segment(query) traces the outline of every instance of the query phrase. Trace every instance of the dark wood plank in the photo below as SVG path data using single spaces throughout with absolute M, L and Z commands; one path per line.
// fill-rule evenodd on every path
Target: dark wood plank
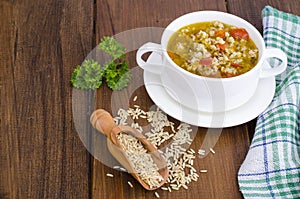
M 67 0 L 59 1 L 52 0 L 47 2 L 27 0 L 28 1 L 0 1 L 0 20 L 1 28 L 0 41 L 2 46 L 0 55 L 1 65 L 0 79 L 1 83 L 1 124 L 0 145 L 1 149 L 0 162 L 0 195 L 9 198 L 89 198 L 89 155 L 78 137 L 72 121 L 72 89 L 70 82 L 71 73 L 75 65 L 79 64 L 92 48 L 93 30 L 93 1 L 71 1 Z
M 261 12 L 263 8 L 267 5 L 269 5 L 277 9 L 281 10 L 285 12 L 288 12 L 299 15 L 300 13 L 299 6 L 300 8 L 300 1 L 295 1 L 291 0 L 287 1 L 275 0 L 267 0 L 255 1 L 233 0 L 227 0 L 228 6 L 228 12 L 239 16 L 250 22 L 252 24 L 261 32 L 262 32 L 262 25 Z
M 160 190 L 157 190 L 162 198 L 242 198 L 237 186 L 237 172 L 244 158 L 249 146 L 248 130 L 246 125 L 241 125 L 237 127 L 223 129 L 220 139 L 215 146 L 216 155 L 211 154 L 203 159 L 197 158 L 195 161 L 195 168 L 200 169 L 206 169 L 210 172 L 201 175 L 198 181 L 190 184 L 188 190 L 173 191 L 172 193 Z M 194 1 L 194 0 L 182 2 L 176 1 L 144 1 L 130 0 L 121 2 L 119 1 L 97 0 L 96 42 L 99 42 L 104 35 L 113 36 L 127 30 L 144 27 L 165 27 L 174 19 L 186 13 L 201 10 L 215 10 L 226 11 L 226 6 L 225 1 L 214 0 L 210 1 Z M 129 174 L 116 171 L 95 158 L 93 168 L 93 181 L 92 198 L 151 198 L 155 197 L 153 191 L 145 191 Z M 131 93 L 131 92 L 120 94 L 120 99 L 111 98 L 112 92 L 104 85 L 97 91 L 96 98 L 96 106 L 99 108 L 104 108 L 112 112 L 111 100 L 115 107 L 124 108 L 124 101 L 129 102 L 136 94 L 139 99 L 137 103 L 148 110 L 153 104 L 146 91 L 143 86 Z M 147 35 L 140 36 L 133 33 L 134 37 L 128 37 L 129 44 L 125 42 L 125 46 L 128 45 L 134 49 L 126 55 L 133 70 L 136 65 L 135 58 L 135 51 L 141 44 L 145 43 L 145 37 L 150 41 L 159 42 L 161 35 L 151 32 Z M 207 129 L 203 128 L 199 128 L 198 133 L 191 147 L 197 150 L 201 146 L 206 133 Z M 140 76 L 136 76 L 132 81 L 138 82 L 143 80 L 141 71 Z M 132 181 L 135 187 L 131 190 L 126 181 Z M 105 149 L 101 149 L 103 156 L 111 157 Z M 106 177 L 106 173 L 110 173 L 114 174 L 114 178 L 110 178 Z M 100 145 L 105 145 L 105 140 Z
M 1 15 L 0 24 L 2 28 L 0 30 L 0 40 L 4 48 L 1 48 L 0 53 L 1 68 L 0 79 L 0 94 L 1 98 L 0 103 L 1 109 L 0 132 L 0 165 L 1 169 L 0 174 L 0 179 L 4 179 L 0 181 L 0 198 L 11 198 L 16 197 L 16 193 L 18 188 L 12 188 L 15 186 L 16 178 L 17 178 L 16 167 L 13 163 L 17 164 L 18 157 L 18 153 L 12 153 L 13 150 L 18 148 L 18 143 L 12 140 L 17 135 L 12 135 L 15 125 L 9 125 L 10 123 L 15 124 L 14 118 L 12 118 L 12 113 L 16 113 L 16 108 L 13 104 L 15 96 L 14 95 L 13 82 L 13 77 L 12 68 L 14 61 L 13 55 L 14 53 L 14 44 L 16 28 L 13 24 L 13 7 L 12 3 L 8 2 L 0 2 L 0 11 Z

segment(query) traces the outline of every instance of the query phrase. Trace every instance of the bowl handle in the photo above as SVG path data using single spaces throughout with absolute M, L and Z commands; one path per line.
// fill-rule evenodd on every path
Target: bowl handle
M 140 47 L 137 52 L 136 57 L 136 61 L 139 66 L 143 69 L 149 72 L 157 74 L 161 74 L 164 68 L 164 65 L 160 64 L 150 63 L 145 62 L 142 58 L 142 56 L 146 53 L 150 52 L 154 52 L 160 55 L 162 59 L 163 55 L 163 52 L 166 51 L 162 46 L 162 45 L 150 42 L 148 42 Z
M 277 58 L 281 60 L 282 62 L 278 66 L 271 68 L 265 68 L 261 70 L 260 77 L 263 78 L 272 76 L 276 76 L 276 75 L 280 74 L 286 70 L 287 64 L 287 57 L 285 53 L 281 50 L 276 48 L 268 48 L 270 49 L 265 49 L 264 56 L 264 60 L 266 60 L 268 58 Z

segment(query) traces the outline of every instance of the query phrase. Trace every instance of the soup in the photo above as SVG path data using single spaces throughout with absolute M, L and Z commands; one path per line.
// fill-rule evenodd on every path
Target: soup
M 188 71 L 201 76 L 221 78 L 226 78 L 240 75 L 250 70 L 257 64 L 258 58 L 258 50 L 256 46 L 249 36 L 248 32 L 244 29 L 233 26 L 217 21 L 210 22 L 202 22 L 189 25 L 181 28 L 172 35 L 168 43 L 167 50 L 170 57 L 177 65 Z

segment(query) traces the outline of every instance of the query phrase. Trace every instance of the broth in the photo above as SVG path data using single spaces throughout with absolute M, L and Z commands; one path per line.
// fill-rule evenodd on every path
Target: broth
M 250 70 L 257 64 L 258 58 L 258 50 L 256 46 L 249 36 L 248 32 L 244 29 L 233 26 L 217 21 L 213 21 L 209 22 L 202 22 L 188 25 L 181 28 L 172 35 L 168 43 L 167 50 L 170 57 L 177 65 L 188 71 L 201 76 L 224 78 L 232 77 L 240 75 Z

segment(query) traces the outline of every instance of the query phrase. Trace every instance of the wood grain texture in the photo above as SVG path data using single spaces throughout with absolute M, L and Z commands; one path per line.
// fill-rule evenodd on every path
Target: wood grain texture
M 154 105 L 143 85 L 143 71 L 136 66 L 135 54 L 138 47 L 148 41 L 159 42 L 163 29 L 174 19 L 186 13 L 201 10 L 219 10 L 237 15 L 249 21 L 261 32 L 261 11 L 265 5 L 270 5 L 278 9 L 300 15 L 300 1 L 262 0 L 253 1 L 237 0 L 190 0 L 186 1 L 160 0 L 149 1 L 145 0 L 50 0 L 46 1 L 26 0 L 2 0 L 0 4 L 0 94 L 1 98 L 0 143 L 0 199 L 19 199 L 28 198 L 32 199 L 51 198 L 110 199 L 138 199 L 155 198 L 154 192 L 144 190 L 129 174 L 114 170 L 109 166 L 117 164 L 107 150 L 105 137 L 94 131 L 89 123 L 89 117 L 94 108 L 104 108 L 116 115 L 116 108 L 132 106 L 136 103 L 146 110 L 152 109 Z M 195 169 L 207 169 L 208 173 L 202 173 L 198 181 L 190 184 L 188 189 L 170 193 L 158 189 L 161 198 L 171 199 L 176 198 L 236 198 L 243 198 L 238 189 L 236 174 L 247 153 L 255 125 L 255 120 L 243 125 L 223 129 L 220 138 L 214 148 L 216 154 L 210 154 L 205 158 L 196 158 Z M 105 35 L 115 36 L 122 44 L 129 48 L 126 57 L 134 74 L 134 78 L 128 88 L 122 92 L 112 92 L 105 84 L 95 93 L 72 89 L 70 82 L 71 73 L 76 65 L 80 64 Z M 214 133 L 207 133 L 207 128 L 198 128 L 196 137 L 191 146 L 195 150 L 199 149 L 208 134 L 213 138 Z M 114 178 L 106 177 L 106 173 L 112 173 Z M 128 181 L 132 183 L 135 188 L 129 188 Z M 134 96 L 138 96 L 137 102 L 133 102 Z M 95 156 L 90 156 L 89 152 Z
M 285 12 L 287 12 L 299 15 L 300 1 L 288 0 L 289 1 L 273 0 L 266 0 L 254 1 L 234 0 L 227 0 L 228 8 L 228 12 L 229 12 L 236 15 L 241 17 L 248 21 L 253 25 L 262 33 L 262 25 L 261 12 L 264 7 L 268 5 Z
M 92 49 L 93 27 L 93 1 L 33 1 L 27 0 L 25 1 L 0 1 L 0 18 L 1 28 L 0 41 L 2 46 L 0 55 L 1 65 L 1 126 L 0 145 L 1 149 L 0 164 L 0 195 L 7 198 L 89 198 L 89 156 L 77 135 L 72 122 L 72 104 L 71 87 L 69 81 L 74 66 L 81 63 L 84 57 Z

